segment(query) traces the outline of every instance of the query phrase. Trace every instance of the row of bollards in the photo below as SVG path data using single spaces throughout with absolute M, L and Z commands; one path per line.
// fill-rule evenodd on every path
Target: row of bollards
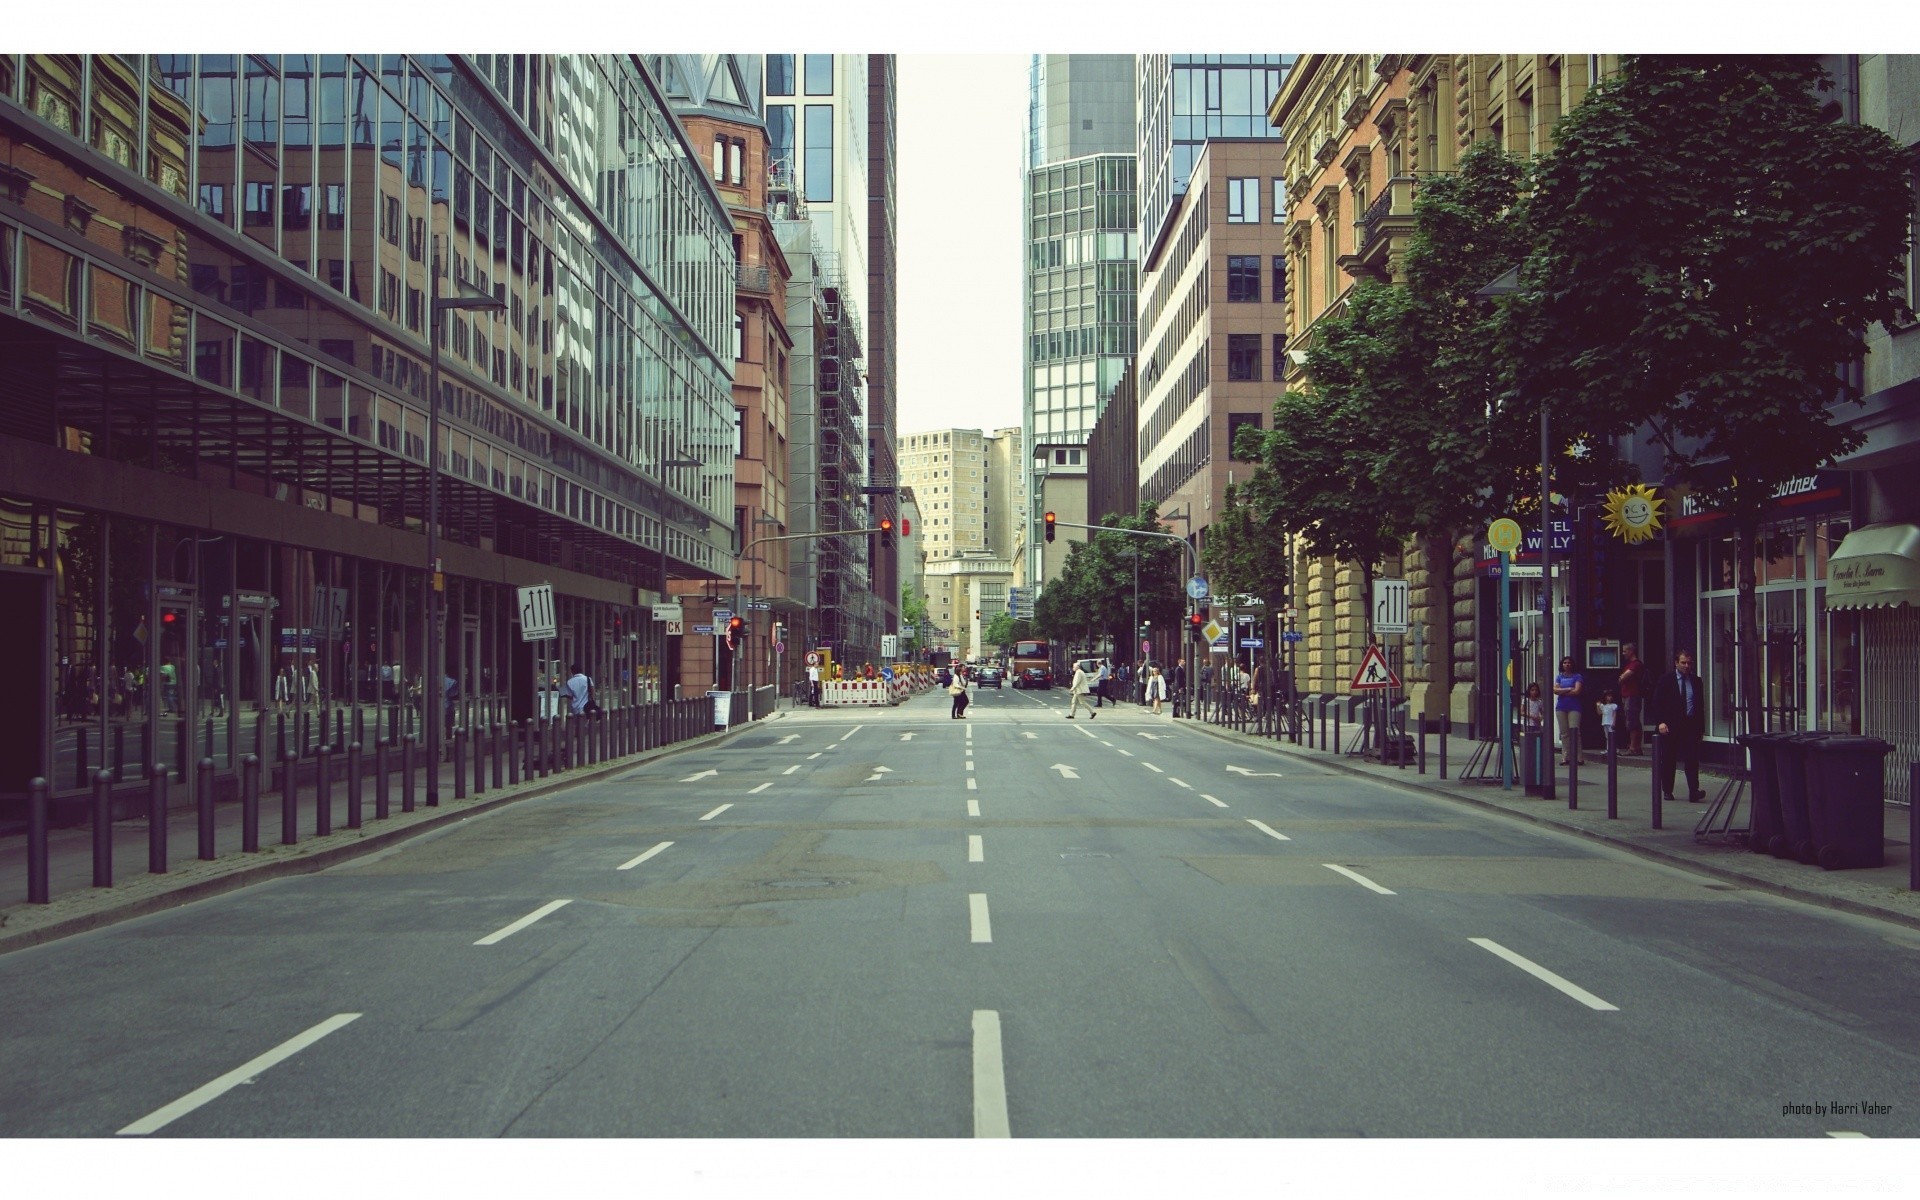
M 475 795 L 550 777 L 562 771 L 626 757 L 708 732 L 709 705 L 704 699 L 630 707 L 586 718 L 518 720 L 455 728 L 448 742 L 456 800 Z M 240 757 L 241 851 L 252 854 L 260 849 L 259 811 L 263 764 L 271 761 L 270 781 L 280 795 L 280 845 L 298 844 L 300 783 L 294 767 L 305 756 L 313 762 L 314 836 L 328 836 L 333 830 L 333 787 L 337 778 L 346 790 L 346 829 L 362 829 L 368 772 L 361 741 L 346 741 L 345 714 L 335 711 L 334 740 L 312 747 L 310 756 L 289 755 L 285 714 L 259 713 L 255 729 L 255 747 L 274 751 L 267 759 L 251 752 Z M 397 739 L 377 737 L 372 746 L 371 782 L 375 821 L 391 817 L 391 778 L 397 744 L 401 812 L 414 813 L 419 793 L 419 738 L 411 732 Z M 50 903 L 49 855 L 51 784 L 38 776 L 28 783 L 27 890 L 29 903 Z M 88 773 L 93 887 L 113 887 L 112 804 L 114 773 L 102 766 Z M 169 796 L 173 773 L 164 763 L 147 766 L 148 872 L 161 875 L 169 871 Z M 209 753 L 192 765 L 198 858 L 216 859 L 216 763 Z M 353 731 L 360 733 L 365 725 L 356 715 Z M 308 730 L 300 727 L 295 736 L 304 743 Z

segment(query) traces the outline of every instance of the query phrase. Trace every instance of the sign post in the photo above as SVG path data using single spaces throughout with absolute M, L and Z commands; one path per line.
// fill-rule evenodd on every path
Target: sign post
M 1498 554 L 1500 563 L 1499 675 L 1500 707 L 1498 715 L 1501 731 L 1501 766 L 1503 791 L 1512 789 L 1513 763 L 1511 704 L 1511 670 L 1509 620 L 1509 576 L 1512 552 L 1521 545 L 1522 531 L 1518 523 L 1508 518 L 1500 518 L 1491 524 L 1488 531 L 1488 540 Z

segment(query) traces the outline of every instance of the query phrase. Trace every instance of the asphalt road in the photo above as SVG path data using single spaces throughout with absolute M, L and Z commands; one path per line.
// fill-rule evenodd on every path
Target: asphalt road
M 0 1129 L 14 1136 L 282 1137 L 469 1136 L 594 1137 L 1907 1137 L 1920 1133 L 1920 934 L 1741 890 L 1495 816 L 1215 738 L 1130 705 L 1067 722 L 1064 692 L 984 691 L 961 722 L 938 692 L 893 709 L 798 711 L 707 748 L 488 814 L 356 862 L 0 957 L 0 1010 L 7 1024 Z

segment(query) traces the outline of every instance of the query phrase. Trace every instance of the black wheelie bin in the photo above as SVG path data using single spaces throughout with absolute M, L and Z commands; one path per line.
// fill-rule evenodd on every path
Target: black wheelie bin
M 1776 745 L 1786 734 L 1776 733 L 1738 734 L 1735 739 L 1748 753 L 1752 794 L 1749 847 L 1755 853 L 1772 853 L 1771 844 L 1773 838 L 1781 834 L 1782 828 L 1779 770 L 1776 754 Z
M 1773 744 L 1782 821 L 1779 834 L 1770 840 L 1769 851 L 1777 857 L 1790 858 L 1807 863 L 1813 863 L 1814 842 L 1808 807 L 1806 766 L 1809 746 L 1832 735 L 1818 732 L 1781 734 Z
M 1884 791 L 1883 758 L 1894 747 L 1880 738 L 1837 734 L 1808 744 L 1805 771 L 1813 859 L 1826 870 L 1874 867 L 1884 865 Z

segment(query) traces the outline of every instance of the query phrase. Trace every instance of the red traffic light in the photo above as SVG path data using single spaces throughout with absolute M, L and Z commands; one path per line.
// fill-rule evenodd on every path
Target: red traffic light
M 1205 624 L 1206 616 L 1204 612 L 1196 612 L 1189 615 L 1189 622 L 1191 627 L 1196 630 L 1200 629 Z
M 891 518 L 882 518 L 879 523 L 879 532 L 884 536 L 892 533 L 894 524 Z
M 1051 543 L 1055 541 L 1056 535 L 1056 515 L 1053 511 L 1044 512 L 1044 534 L 1046 542 Z

